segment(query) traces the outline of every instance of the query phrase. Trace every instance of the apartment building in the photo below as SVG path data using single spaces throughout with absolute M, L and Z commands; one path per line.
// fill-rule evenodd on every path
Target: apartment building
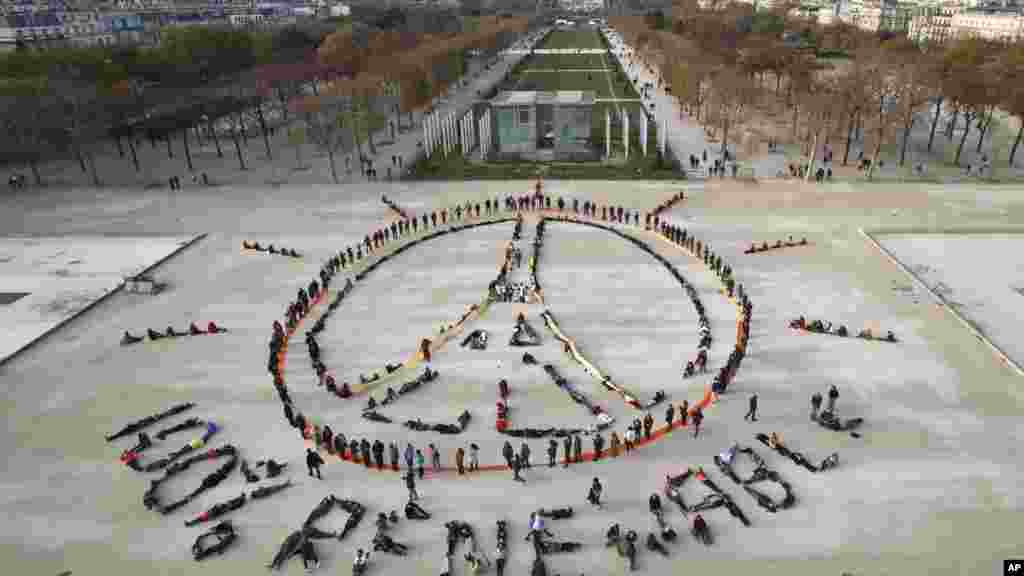
M 1011 41 L 1024 36 L 1024 14 L 1019 7 L 1002 6 L 978 8 L 962 11 L 952 16 L 950 24 L 950 36 L 975 36 L 991 40 Z

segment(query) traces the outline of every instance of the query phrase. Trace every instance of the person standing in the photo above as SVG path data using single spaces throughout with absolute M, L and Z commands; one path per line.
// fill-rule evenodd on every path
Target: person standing
M 389 444 L 390 460 L 391 466 L 394 471 L 399 471 L 399 467 L 400 455 L 398 444 L 393 441 Z
M 574 462 L 579 463 L 583 462 L 582 441 L 581 436 L 577 434 L 574 438 Z
M 619 436 L 617 432 L 613 431 L 610 436 L 610 447 L 609 452 L 611 457 L 615 458 L 619 456 L 619 452 L 622 444 Z
M 371 443 L 366 439 L 361 440 L 361 449 L 363 456 L 363 460 L 366 468 L 372 468 L 371 455 Z
M 689 407 L 688 400 L 684 400 L 682 406 L 679 412 L 681 424 L 683 427 L 687 426 L 689 414 Z
M 758 398 L 756 394 L 752 394 L 749 399 L 749 407 L 748 411 L 744 417 L 744 420 L 749 420 L 753 422 L 757 422 L 756 414 L 758 402 Z
M 469 470 L 472 472 L 479 471 L 479 447 L 476 443 L 471 443 L 470 448 L 470 453 Z
M 514 455 L 512 460 L 513 480 L 525 483 L 525 479 L 520 476 L 520 473 L 523 467 L 522 460 L 521 456 L 517 454 L 518 455 Z
M 416 458 L 417 473 L 421 481 L 424 477 L 425 473 L 425 458 L 421 451 L 422 450 L 417 449 L 415 458 Z
M 409 497 L 410 501 L 418 500 L 419 498 L 415 483 L 415 477 L 411 469 L 407 474 L 403 477 L 405 481 L 406 486 L 409 492 Z
M 558 444 L 556 440 L 550 438 L 547 452 L 549 460 L 549 467 L 555 467 L 556 465 L 557 454 Z
M 464 464 L 465 450 L 461 446 L 456 449 L 455 455 L 456 467 L 459 475 L 464 475 L 465 471 Z
M 519 455 L 520 455 L 521 463 L 522 467 L 527 469 L 531 468 L 530 460 L 531 452 L 528 445 L 524 440 L 521 444 Z
M 823 401 L 822 395 L 820 393 L 816 393 L 812 395 L 811 402 L 812 407 L 811 416 L 812 421 L 816 420 Z
M 508 466 L 511 468 L 513 467 L 515 453 L 513 448 L 510 442 L 507 439 L 503 446 L 502 450 L 502 454 Z
M 440 453 L 436 446 L 432 442 L 428 446 L 428 450 L 431 458 L 433 471 L 438 472 L 441 470 L 441 460 Z
M 636 438 L 635 432 L 633 428 L 628 428 L 624 434 L 624 440 L 625 452 L 627 455 L 633 450 Z
M 565 436 L 563 440 L 564 454 L 565 457 L 564 462 L 564 467 L 568 468 L 573 458 L 572 450 L 573 446 L 573 440 L 571 436 Z
M 594 461 L 600 460 L 602 454 L 604 443 L 603 437 L 600 433 L 596 433 L 593 440 L 594 452 Z
M 319 454 L 311 448 L 307 448 L 306 460 L 308 471 L 310 476 L 313 477 L 315 472 L 315 477 L 322 480 L 320 469 L 320 466 L 325 463 Z
M 415 450 L 411 443 L 407 443 L 407 446 L 404 452 L 404 457 L 407 468 L 409 473 L 411 474 L 413 470 L 414 460 L 415 454 Z
M 666 414 L 665 416 L 667 428 L 670 432 L 671 431 L 675 415 L 675 406 L 671 403 L 669 403 L 666 409 Z
M 701 424 L 703 419 L 703 415 L 701 410 L 697 408 L 692 415 L 692 418 L 694 426 L 694 438 L 697 438 L 699 434 Z
M 600 500 L 603 492 L 603 487 L 598 478 L 595 477 L 588 492 L 587 501 L 598 509 L 602 509 L 603 507 Z
M 647 440 L 651 440 L 652 430 L 653 432 L 654 419 L 650 412 L 647 412 L 644 418 L 643 423 L 644 435 Z
M 384 466 L 384 452 L 385 448 L 383 443 L 379 439 L 374 441 L 372 448 L 373 453 L 378 469 L 382 470 Z

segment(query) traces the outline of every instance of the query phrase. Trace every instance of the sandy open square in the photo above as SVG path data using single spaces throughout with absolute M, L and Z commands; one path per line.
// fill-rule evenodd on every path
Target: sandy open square
M 575 517 L 547 523 L 557 540 L 583 542 L 582 551 L 547 557 L 549 574 L 627 574 L 625 563 L 603 543 L 606 528 L 616 522 L 645 536 L 656 529 L 646 498 L 661 489 L 665 475 L 702 465 L 752 519 L 748 529 L 720 509 L 706 513 L 716 544 L 705 548 L 686 533 L 687 520 L 667 501 L 666 519 L 680 534 L 667 559 L 641 548 L 636 574 L 687 573 L 809 575 L 1002 574 L 1002 559 L 1024 556 L 1020 534 L 1024 389 L 1021 378 L 860 235 L 859 229 L 992 230 L 1024 226 L 1024 194 L 1014 187 L 777 184 L 545 181 L 551 196 L 622 204 L 644 213 L 684 189 L 688 198 L 663 216 L 704 240 L 731 265 L 754 305 L 750 347 L 729 392 L 709 410 L 699 439 L 680 429 L 627 457 L 552 469 L 546 466 L 546 440 L 530 440 L 534 464 L 522 486 L 507 471 L 429 476 L 418 487 L 431 521 L 401 520 L 390 535 L 412 548 L 407 558 L 376 554 L 366 574 L 441 574 L 446 520 L 470 521 L 486 554 L 494 559 L 496 519 L 510 521 L 508 574 L 527 574 L 534 554 L 524 539 L 530 510 L 572 505 Z M 70 251 L 77 237 L 208 236 L 153 271 L 171 287 L 156 296 L 117 293 L 0 368 L 7 433 L 0 440 L 6 464 L 0 477 L 0 560 L 10 574 L 214 574 L 224 576 L 262 573 L 280 544 L 327 493 L 361 501 L 369 510 L 358 530 L 342 542 L 318 541 L 322 573 L 349 574 L 356 547 L 370 548 L 375 514 L 403 508 L 407 491 L 397 473 L 372 471 L 327 455 L 323 482 L 306 476 L 303 439 L 285 421 L 265 364 L 271 325 L 332 254 L 394 218 L 380 198 L 383 193 L 412 214 L 528 192 L 532 181 L 255 188 L 184 189 L 171 199 L 161 190 L 45 191 L 0 198 L 0 229 L 11 235 L 66 237 Z M 733 346 L 737 310 L 719 291 L 719 281 L 697 260 L 641 228 L 623 227 L 673 263 L 701 295 L 714 335 L 708 374 L 682 381 L 679 370 L 698 348 L 697 314 L 685 292 L 655 259 L 609 232 L 566 223 L 549 223 L 538 272 L 547 306 L 592 362 L 645 400 L 664 388 L 671 402 L 696 401 Z M 301 337 L 321 311 L 306 319 L 288 349 L 285 375 L 295 404 L 350 437 L 439 445 L 449 467 L 456 447 L 479 443 L 482 464 L 497 464 L 504 437 L 493 430 L 498 379 L 510 381 L 512 420 L 516 426 L 584 426 L 594 421 L 536 366 L 523 366 L 523 349 L 508 346 L 516 312 L 524 312 L 544 341 L 530 352 L 610 411 L 620 435 L 638 412 L 598 385 L 565 355 L 540 318 L 542 305 L 494 304 L 470 327 L 489 330 L 489 348 L 478 352 L 449 341 L 431 363 L 439 378 L 381 411 L 399 421 L 452 422 L 465 409 L 473 415 L 466 432 L 453 437 L 360 418 L 364 397 L 344 402 L 318 387 Z M 496 275 L 513 226 L 506 222 L 440 237 L 405 251 L 356 284 L 319 337 L 325 359 L 340 382 L 403 360 L 416 352 L 417 343 L 480 302 Z M 134 437 L 108 444 L 103 437 L 131 421 L 189 400 L 198 407 L 149 431 L 191 416 L 213 420 L 223 428 L 208 445 L 235 444 L 250 463 L 267 458 L 287 461 L 294 488 L 229 514 L 241 537 L 223 556 L 196 564 L 188 551 L 200 529 L 182 525 L 204 509 L 252 489 L 238 474 L 166 518 L 142 507 L 147 478 L 117 461 Z M 942 245 L 916 235 L 890 244 L 907 266 L 927 266 L 966 303 L 976 303 L 985 332 L 1019 354 L 1012 337 L 1021 318 L 1020 236 L 1006 235 L 980 248 L 951 235 Z M 797 506 L 771 515 L 716 469 L 711 458 L 735 442 L 751 446 L 796 490 Z M 840 416 L 866 418 L 860 439 L 822 429 L 808 419 L 810 396 L 836 384 Z M 795 332 L 787 322 L 798 315 L 896 332 L 897 344 Z M 121 348 L 121 332 L 212 320 L 232 331 Z M 754 433 L 774 431 L 815 462 L 838 451 L 840 467 L 813 475 L 754 441 Z M 187 493 L 218 465 L 204 462 L 160 488 L 171 499 Z M 298 260 L 240 250 L 243 239 L 295 248 L 305 256 Z M 784 240 L 791 235 L 810 245 L 744 255 L 751 242 Z M 604 511 L 586 505 L 586 490 L 595 475 L 605 484 Z M 183 433 L 156 444 L 145 457 L 164 455 L 199 434 Z M 751 393 L 761 400 L 757 424 L 742 420 Z M 332 513 L 318 525 L 325 530 L 341 529 L 346 515 Z M 703 498 L 704 488 L 686 484 L 687 502 Z M 529 258 L 534 229 L 527 225 L 521 245 Z M 301 574 L 297 558 L 282 573 Z M 467 574 L 460 556 L 453 574 Z M 652 412 L 663 423 L 664 405 Z

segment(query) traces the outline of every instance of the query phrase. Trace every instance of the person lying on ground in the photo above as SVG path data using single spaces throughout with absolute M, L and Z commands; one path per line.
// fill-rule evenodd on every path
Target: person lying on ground
M 659 553 L 667 557 L 668 555 L 668 551 L 662 543 L 657 539 L 653 533 L 649 533 L 646 540 L 646 546 L 648 550 Z
M 147 329 L 147 334 L 150 340 L 152 341 L 159 340 L 165 336 L 152 329 Z
M 164 334 L 168 337 L 175 337 L 186 336 L 190 334 L 183 332 L 177 332 L 173 326 L 168 326 Z
M 388 387 L 386 397 L 382 404 L 387 405 L 397 400 L 398 399 L 398 395 L 392 387 Z
M 136 336 L 130 334 L 129 331 L 125 331 L 121 339 L 120 344 L 123 346 L 131 345 L 140 342 L 145 338 Z
M 260 481 L 260 477 L 251 470 L 248 465 L 247 460 L 242 459 L 240 470 L 247 483 L 254 483 Z
M 207 333 L 212 334 L 224 333 L 228 332 L 228 329 L 219 326 L 212 321 L 209 321 L 207 327 Z
M 275 478 L 280 475 L 282 471 L 289 465 L 286 463 L 281 464 L 272 459 L 269 459 L 265 461 L 258 461 L 254 467 L 258 469 L 266 465 L 267 473 L 267 478 Z
M 374 547 L 374 551 L 382 551 L 391 554 L 405 556 L 408 551 L 408 547 L 401 543 L 395 541 L 388 535 L 378 532 L 372 542 Z
M 836 332 L 837 335 L 843 337 L 847 337 L 849 333 L 848 334 L 848 330 L 844 325 L 840 325 Z

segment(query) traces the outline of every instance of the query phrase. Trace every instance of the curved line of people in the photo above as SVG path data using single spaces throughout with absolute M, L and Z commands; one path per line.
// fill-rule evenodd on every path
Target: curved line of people
M 149 510 L 155 509 L 163 515 L 169 514 L 190 502 L 202 493 L 219 485 L 234 469 L 238 462 L 238 451 L 233 445 L 226 445 L 219 448 L 175 462 L 166 468 L 162 477 L 150 481 L 150 486 L 143 495 L 143 505 Z M 204 477 L 199 486 L 178 500 L 166 505 L 162 504 L 156 492 L 163 483 L 191 467 L 194 463 L 220 458 L 226 456 L 230 459 L 214 472 Z
M 798 318 L 791 320 L 789 324 L 790 328 L 816 333 L 836 335 L 842 337 L 849 337 L 850 333 L 845 325 L 839 325 L 833 332 L 833 325 L 830 321 L 815 320 L 808 322 L 801 314 Z M 887 331 L 886 335 L 876 337 L 868 327 L 855 334 L 857 338 L 869 340 L 883 340 L 889 342 L 896 342 L 897 340 L 894 334 L 891 330 Z
M 286 417 L 294 425 L 300 422 L 301 414 L 295 414 L 280 372 L 279 362 L 285 337 L 284 331 L 279 322 L 275 322 L 271 348 L 270 372 L 274 375 L 275 384 L 284 405 Z M 289 330 L 293 330 L 299 321 L 309 312 L 309 295 L 304 298 L 300 290 L 300 300 L 289 307 Z M 738 338 L 742 338 L 744 342 L 749 329 L 749 315 L 752 307 L 739 286 L 744 318 L 738 330 Z M 331 259 L 321 272 L 321 280 L 326 282 L 329 275 L 337 271 L 345 254 L 339 252 L 339 255 Z M 727 267 L 723 268 L 720 260 L 710 260 L 711 256 L 706 246 L 704 246 L 704 260 L 710 266 L 716 266 L 720 275 L 728 275 L 732 271 Z M 600 458 L 604 443 L 603 439 L 599 434 L 594 438 L 596 459 Z M 676 233 L 677 243 L 679 229 L 670 227 L 665 222 L 661 231 L 666 237 Z M 567 451 L 574 457 L 566 458 L 566 465 L 573 460 L 581 461 L 581 450 Z M 738 359 L 742 352 L 738 348 L 730 358 L 730 365 L 738 364 Z M 306 435 L 304 418 L 301 425 L 295 426 Z M 695 422 L 699 421 L 701 415 L 693 414 Z M 728 288 L 731 296 L 732 288 L 730 276 Z M 726 367 L 720 375 L 727 374 Z M 580 442 L 577 436 L 574 446 Z M 585 208 L 590 208 L 589 203 L 585 203 Z M 566 433 L 566 440 L 570 439 Z
M 651 213 L 652 216 L 656 217 L 660 216 L 662 212 L 669 210 L 686 198 L 683 190 L 674 195 L 674 196 L 658 205 Z M 649 228 L 650 225 L 650 220 L 651 216 L 648 216 L 646 224 Z
M 150 341 L 154 341 L 166 338 L 226 333 L 228 329 L 218 326 L 215 322 L 211 321 L 207 323 L 207 330 L 203 330 L 194 322 L 190 323 L 188 331 L 178 331 L 169 325 L 163 333 L 150 328 L 145 331 Z M 120 343 L 123 346 L 128 346 L 143 341 L 146 337 L 132 335 L 127 329 L 122 336 Z
M 264 248 L 257 242 L 250 242 L 242 240 L 242 248 L 245 249 L 292 257 L 293 258 L 301 258 L 301 256 L 296 250 L 285 248 L 278 248 L 271 244 Z
M 748 249 L 744 250 L 743 254 L 753 254 L 786 247 L 804 246 L 808 244 L 806 237 L 804 237 L 798 242 L 794 241 L 792 236 L 789 236 L 787 241 L 785 242 L 778 240 L 771 247 L 767 242 L 763 242 L 759 248 L 756 244 L 752 243 Z

